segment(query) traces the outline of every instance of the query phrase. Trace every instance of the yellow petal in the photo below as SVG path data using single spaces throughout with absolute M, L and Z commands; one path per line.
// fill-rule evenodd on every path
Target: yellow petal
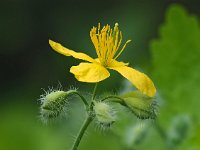
M 81 63 L 77 66 L 72 66 L 70 70 L 70 72 L 74 74 L 77 80 L 83 82 L 88 82 L 95 83 L 103 80 L 109 77 L 110 75 L 110 74 L 106 68 L 102 66 L 97 63 Z
M 59 53 L 64 55 L 67 56 L 71 56 L 77 59 L 85 60 L 86 61 L 91 62 L 95 62 L 95 60 L 89 56 L 83 53 L 77 52 L 76 52 L 67 48 L 66 48 L 60 44 L 55 42 L 51 40 L 49 40 L 49 43 L 52 48 Z
M 137 89 L 141 91 L 142 93 L 147 95 L 151 97 L 153 97 L 155 95 L 156 91 L 156 89 L 153 83 L 149 77 L 143 73 L 140 72 L 130 67 L 124 66 L 112 66 L 108 68 L 115 70 L 120 73 L 120 74 L 126 78 L 135 85 Z
M 117 61 L 114 59 L 112 59 L 108 64 L 107 68 L 108 66 L 108 68 L 117 67 L 126 66 L 130 63 L 125 63 L 121 61 L 122 62 Z

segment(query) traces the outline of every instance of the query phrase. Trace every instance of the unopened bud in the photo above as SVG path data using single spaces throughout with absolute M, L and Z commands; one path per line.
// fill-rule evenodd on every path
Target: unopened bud
M 136 91 L 128 93 L 123 96 L 122 97 L 126 106 L 139 118 L 142 119 L 155 119 L 156 117 L 156 109 L 157 105 L 154 99 L 155 98 L 149 97 L 147 96 L 138 91 Z
M 96 118 L 97 118 L 97 122 L 98 122 L 100 126 L 104 128 L 109 127 L 115 122 L 115 113 L 112 107 L 108 104 L 104 102 L 95 102 L 94 106 L 94 110 Z
M 58 90 L 56 91 L 46 92 L 46 94 L 41 96 L 40 100 L 41 102 L 40 113 L 42 121 L 46 122 L 45 123 L 58 117 L 62 115 L 65 111 L 67 103 L 67 97 L 66 99 L 67 92 Z

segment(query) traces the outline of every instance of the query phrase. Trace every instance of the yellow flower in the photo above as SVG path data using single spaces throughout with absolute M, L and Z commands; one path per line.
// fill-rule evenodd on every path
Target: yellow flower
M 90 32 L 90 36 L 96 50 L 96 51 L 98 58 L 94 59 L 87 55 L 83 53 L 77 52 L 74 51 L 64 47 L 62 45 L 51 40 L 49 40 L 49 43 L 54 50 L 66 56 L 71 56 L 77 59 L 80 59 L 86 61 L 81 63 L 77 66 L 72 66 L 70 70 L 70 72 L 74 74 L 77 80 L 83 82 L 87 82 L 94 83 L 99 82 L 109 77 L 111 75 L 110 74 L 107 69 L 111 69 L 116 71 L 126 78 L 135 85 L 135 87 L 141 91 L 143 93 L 151 97 L 155 96 L 156 90 L 156 89 L 152 81 L 148 77 L 148 76 L 130 67 L 128 67 L 128 64 L 123 62 L 116 61 L 116 60 L 125 48 L 126 46 L 130 41 L 129 39 L 124 45 L 121 50 L 119 50 L 122 40 L 122 32 L 118 29 L 118 25 L 116 22 L 114 29 L 111 29 L 109 25 L 104 26 L 100 31 L 100 24 L 98 24 L 98 29 L 97 27 L 93 27 Z

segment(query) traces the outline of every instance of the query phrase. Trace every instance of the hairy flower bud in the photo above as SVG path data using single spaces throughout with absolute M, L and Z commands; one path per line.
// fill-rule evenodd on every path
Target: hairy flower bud
M 45 123 L 58 117 L 62 115 L 65 111 L 67 103 L 67 99 L 66 97 L 67 93 L 68 92 L 58 90 L 54 91 L 46 92 L 46 94 L 42 95 L 40 99 L 41 102 L 40 113 L 41 118 Z
M 150 97 L 147 96 L 138 91 L 133 91 L 135 92 L 131 92 L 124 95 L 122 97 L 126 106 L 139 118 L 142 119 L 155 119 L 156 117 L 156 107 L 157 105 L 155 101 L 154 102 L 154 98 Z
M 111 106 L 108 104 L 104 102 L 95 102 L 94 105 L 94 109 L 95 115 L 99 124 L 100 124 L 100 126 L 104 128 L 109 127 L 115 122 L 115 113 Z

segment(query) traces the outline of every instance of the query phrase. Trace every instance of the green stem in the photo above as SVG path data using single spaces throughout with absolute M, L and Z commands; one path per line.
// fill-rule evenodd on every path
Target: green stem
M 86 106 L 87 113 L 87 117 L 80 130 L 74 144 L 72 148 L 72 150 L 77 150 L 77 149 L 84 134 L 89 125 L 92 121 L 94 118 L 92 110 L 93 112 L 93 102 L 95 98 L 97 89 L 97 83 L 96 83 L 93 91 L 92 100 L 90 104 L 90 106 L 87 102 L 84 97 L 81 97 L 83 95 L 81 95 L 77 92 L 74 93 L 77 94 L 78 94 L 81 98 L 87 107 Z
M 87 128 L 92 121 L 94 119 L 88 115 L 82 127 L 79 132 L 74 144 L 72 148 L 72 150 L 77 150 L 77 149 L 84 134 Z
M 155 127 L 159 134 L 161 138 L 165 141 L 166 141 L 167 137 L 165 132 L 162 128 L 158 123 L 159 122 L 155 121 Z
M 159 134 L 161 138 L 162 138 L 166 146 L 169 150 L 174 150 L 174 148 L 172 144 L 171 146 L 168 142 L 167 135 L 163 128 L 162 128 L 158 122 L 159 121 L 155 121 L 155 128 Z
M 87 101 L 78 91 L 74 90 L 70 90 L 69 92 L 68 90 L 68 94 L 75 94 L 79 96 L 85 105 L 87 109 L 89 106 L 89 105 Z
M 93 91 L 92 100 L 96 99 L 95 98 L 97 89 L 98 83 L 96 83 Z

